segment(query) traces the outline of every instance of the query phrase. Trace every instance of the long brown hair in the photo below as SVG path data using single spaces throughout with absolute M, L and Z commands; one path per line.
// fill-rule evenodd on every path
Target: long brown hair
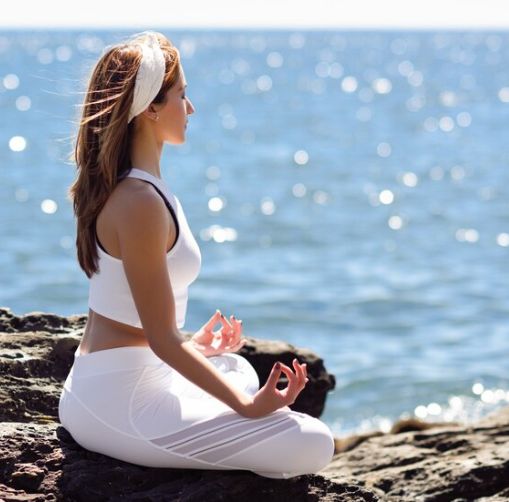
M 98 271 L 98 255 L 96 245 L 95 223 L 98 215 L 118 182 L 128 174 L 132 167 L 130 156 L 130 146 L 136 116 L 128 125 L 128 116 L 133 97 L 136 76 L 142 55 L 141 49 L 137 43 L 144 41 L 146 35 L 142 34 L 108 47 L 93 67 L 89 78 L 77 132 L 74 138 L 75 143 L 70 159 L 76 163 L 77 177 L 68 190 L 68 198 L 72 201 L 77 227 L 76 245 L 78 261 L 88 278 Z M 177 83 L 180 73 L 180 55 L 178 49 L 163 35 L 156 32 L 166 63 L 165 75 L 162 86 L 152 103 L 165 103 L 167 91 Z

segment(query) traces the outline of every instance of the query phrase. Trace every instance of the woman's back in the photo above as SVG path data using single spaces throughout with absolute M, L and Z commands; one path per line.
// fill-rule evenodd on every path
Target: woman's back
M 118 234 L 122 232 L 123 226 L 133 224 L 126 217 L 128 205 L 140 208 L 148 196 L 155 201 L 158 211 L 165 214 L 168 224 L 168 234 L 166 246 L 168 271 L 171 281 L 176 304 L 177 326 L 182 327 L 185 321 L 188 287 L 198 276 L 201 265 L 201 256 L 199 248 L 192 234 L 180 202 L 163 180 L 144 170 L 133 168 L 125 179 L 119 182 L 97 217 L 96 228 L 97 249 L 99 257 L 99 271 L 91 277 L 89 295 L 89 317 L 81 345 L 82 354 L 115 347 L 134 345 L 148 345 L 132 296 L 122 261 L 122 253 Z

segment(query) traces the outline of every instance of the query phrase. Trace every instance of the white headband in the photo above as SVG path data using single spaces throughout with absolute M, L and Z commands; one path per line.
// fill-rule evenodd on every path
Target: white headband
M 163 83 L 165 72 L 165 59 L 157 37 L 154 32 L 147 31 L 142 33 L 148 35 L 148 40 L 140 45 L 143 53 L 139 68 L 136 77 L 133 100 L 129 113 L 128 124 L 136 116 L 145 110 L 157 95 Z

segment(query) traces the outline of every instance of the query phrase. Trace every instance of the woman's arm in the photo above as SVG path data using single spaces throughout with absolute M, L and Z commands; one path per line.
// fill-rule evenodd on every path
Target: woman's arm
M 187 342 L 176 326 L 175 303 L 167 267 L 166 244 L 171 227 L 175 225 L 161 197 L 145 184 L 140 187 L 129 187 L 118 220 L 117 231 L 124 269 L 141 322 L 150 347 L 156 355 L 188 379 L 241 414 L 253 398 L 249 395 L 244 393 L 229 384 L 220 371 L 202 354 Z
M 252 402 L 252 396 L 244 393 L 229 384 L 226 380 L 223 375 L 206 357 L 193 347 L 191 343 L 173 336 L 164 339 L 157 346 L 151 345 L 152 349 L 156 355 L 188 379 L 207 392 L 226 404 L 239 414 L 244 415 L 247 409 Z

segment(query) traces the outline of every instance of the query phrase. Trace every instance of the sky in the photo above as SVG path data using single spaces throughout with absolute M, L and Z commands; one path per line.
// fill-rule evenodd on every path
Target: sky
M 19 28 L 63 28 L 67 27 L 155 29 L 159 27 L 188 28 L 341 28 L 361 29 L 370 28 L 426 29 L 435 28 L 466 29 L 470 28 L 499 29 L 509 29 L 509 0 L 295 0 L 148 0 L 138 3 L 146 8 L 128 8 L 130 2 L 122 2 L 99 0 L 76 1 L 70 0 L 26 0 L 15 2 L 3 2 L 0 18 L 0 29 Z

